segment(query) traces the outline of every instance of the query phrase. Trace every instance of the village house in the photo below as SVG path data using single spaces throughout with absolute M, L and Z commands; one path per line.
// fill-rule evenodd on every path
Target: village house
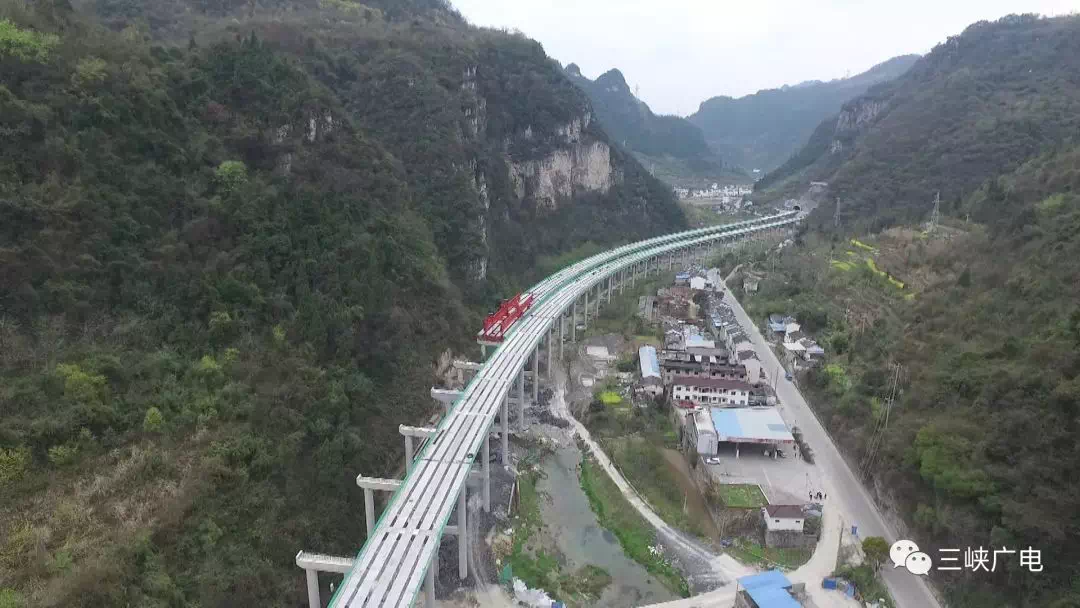
M 671 399 L 674 404 L 701 406 L 723 406 L 730 407 L 747 406 L 751 387 L 744 380 L 685 376 L 675 376 L 671 383 Z
M 806 524 L 807 514 L 803 505 L 777 505 L 771 504 L 762 508 L 765 546 L 771 548 L 788 548 L 810 546 L 816 543 L 817 533 L 807 533 L 808 528 Z
M 780 530 L 790 530 L 803 531 L 805 516 L 800 505 L 768 505 L 762 508 L 763 516 L 767 529 L 775 531 Z
M 664 385 L 655 348 L 652 346 L 644 346 L 639 349 L 639 364 L 641 376 L 641 382 L 640 387 L 641 391 L 653 397 L 663 394 L 664 390 Z

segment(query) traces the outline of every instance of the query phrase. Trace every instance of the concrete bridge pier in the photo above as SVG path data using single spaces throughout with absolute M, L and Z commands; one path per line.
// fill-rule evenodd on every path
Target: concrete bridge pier
M 538 390 L 540 377 L 539 372 L 539 346 L 533 350 L 532 357 L 532 361 L 533 381 L 532 385 L 533 391 L 532 399 L 534 404 L 538 402 Z
M 313 608 L 322 608 L 318 578 L 318 571 L 313 569 L 305 569 L 309 606 Z
M 309 605 L 310 608 L 322 608 L 321 597 L 318 579 L 318 572 L 328 572 L 342 574 L 348 573 L 354 565 L 354 558 L 325 555 L 300 551 L 295 558 L 296 565 L 305 570 Z
M 356 484 L 364 490 L 365 504 L 365 511 L 366 527 L 369 538 L 374 530 L 375 514 L 373 495 L 374 491 L 381 491 L 392 492 L 397 490 L 403 483 L 401 480 L 366 477 L 360 474 L 356 479 Z
M 525 427 L 524 420 L 524 402 L 525 404 L 524 388 L 525 370 L 523 369 L 519 371 L 517 380 L 518 388 L 519 421 L 520 430 L 524 431 Z
M 548 329 L 546 333 L 547 349 L 547 358 L 546 375 L 548 380 L 550 381 L 552 377 L 553 358 L 554 346 L 554 339 L 555 327 L 554 329 L 554 322 Z
M 559 318 L 559 359 L 562 360 L 564 356 L 565 330 L 565 319 L 566 321 L 565 311 L 561 311 Z
M 490 513 L 491 494 L 490 489 L 490 440 L 489 433 L 485 433 L 484 440 L 482 446 L 482 464 L 483 484 L 482 488 L 483 508 L 486 513 Z
M 572 336 L 571 342 L 576 344 L 576 337 L 577 315 L 577 300 L 575 299 L 572 306 L 572 320 L 571 324 Z
M 588 321 L 589 319 L 589 293 L 587 289 L 584 293 L 584 305 L 583 309 L 584 314 L 583 319 L 583 324 L 587 332 Z
M 465 378 L 465 372 L 469 371 L 474 373 L 479 372 L 482 368 L 483 364 L 474 362 L 454 360 L 452 366 L 457 372 L 457 382 L 462 385 L 466 385 Z
M 459 494 L 457 510 L 458 514 L 457 518 L 459 571 L 459 578 L 463 580 L 467 578 L 468 572 L 468 541 L 469 537 L 467 531 L 467 489 L 468 485 L 464 484 Z
M 430 394 L 432 398 L 443 406 L 446 413 L 448 413 L 455 402 L 463 395 L 463 391 L 457 390 L 440 389 L 435 387 L 431 387 Z
M 501 462 L 503 466 L 507 466 L 509 462 L 508 456 L 509 408 L 509 393 L 503 398 L 500 417 L 501 419 Z M 519 407 L 523 408 L 523 405 Z
M 435 578 L 438 567 L 438 555 L 439 541 L 436 540 L 435 550 L 435 555 L 425 577 L 425 604 L 426 608 L 435 608 L 436 601 L 435 592 Z

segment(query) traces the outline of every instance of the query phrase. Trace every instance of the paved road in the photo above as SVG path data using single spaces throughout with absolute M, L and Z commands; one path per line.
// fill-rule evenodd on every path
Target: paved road
M 773 378 L 779 368 L 777 393 L 785 420 L 801 428 L 804 438 L 814 451 L 816 463 L 822 471 L 824 490 L 828 496 L 826 509 L 839 510 L 848 532 L 852 524 L 858 525 L 859 536 L 883 536 L 890 544 L 898 538 L 896 532 L 881 516 L 865 488 L 852 472 L 794 384 L 786 380 L 779 361 L 741 305 L 729 292 L 725 299 L 735 313 L 737 320 L 745 329 L 761 359 L 768 378 Z M 942 608 L 931 591 L 923 578 L 912 575 L 903 569 L 884 568 L 883 573 L 885 582 L 900 608 Z

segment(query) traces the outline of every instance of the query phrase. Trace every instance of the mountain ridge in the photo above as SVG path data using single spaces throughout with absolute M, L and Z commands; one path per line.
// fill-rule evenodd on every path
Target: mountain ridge
M 918 55 L 902 55 L 888 60 L 852 77 L 823 81 L 812 80 L 775 89 L 766 89 L 743 97 L 718 96 L 705 100 L 688 120 L 700 128 L 710 146 L 730 163 L 747 170 L 758 169 L 767 172 L 783 163 L 804 144 L 819 122 L 837 111 L 842 103 L 866 91 L 869 87 L 902 74 L 913 64 Z
M 592 80 L 582 75 L 578 66 L 572 63 L 563 68 L 566 76 L 588 96 L 599 120 L 615 141 L 633 153 L 645 164 L 660 165 L 659 172 L 667 182 L 677 186 L 702 187 L 714 182 L 731 180 L 748 181 L 745 176 L 734 175 L 708 145 L 699 129 L 683 117 L 654 114 L 647 104 L 636 97 L 619 69 L 613 68 Z
M 1080 16 L 1044 17 L 1027 14 L 976 23 L 937 46 L 900 77 L 873 87 L 821 123 L 802 150 L 757 183 L 756 202 L 799 197 L 812 182 L 826 182 L 824 202 L 810 214 L 795 251 L 782 257 L 783 273 L 764 283 L 761 314 L 796 309 L 819 322 L 818 340 L 828 345 L 825 364 L 807 372 L 805 386 L 820 417 L 851 462 L 858 462 L 876 500 L 903 516 L 903 534 L 934 555 L 939 548 L 994 547 L 1038 550 L 1046 571 L 1034 573 L 1015 560 L 997 568 L 1003 575 L 985 578 L 973 571 L 933 574 L 953 607 L 1006 606 L 1067 608 L 1080 602 L 1075 585 L 1080 555 L 1072 539 L 1080 530 L 1080 499 L 1072 486 L 1080 465 L 1075 435 L 1080 419 L 1080 170 Z M 880 432 L 882 407 L 896 363 L 903 367 L 886 434 Z M 936 225 L 927 224 L 936 208 Z
M 609 138 L 594 118 L 588 101 L 533 39 L 469 26 L 440 0 L 264 0 L 249 2 L 87 0 L 83 2 L 0 0 L 0 128 L 7 144 L 0 149 L 0 534 L 0 604 L 7 606 L 296 606 L 305 602 L 304 577 L 292 561 L 299 548 L 354 555 L 365 534 L 355 475 L 395 476 L 401 461 L 397 425 L 425 423 L 434 409 L 428 391 L 452 355 L 479 356 L 474 333 L 490 307 L 539 279 L 537 265 L 588 248 L 677 230 L 686 223 L 670 191 Z
M 810 181 L 828 181 L 833 194 L 846 201 L 841 214 L 864 220 L 873 217 L 877 227 L 914 220 L 926 214 L 936 193 L 940 192 L 947 211 L 959 211 L 963 201 L 989 177 L 1010 172 L 1048 146 L 1066 144 L 1079 127 L 1075 117 L 1080 110 L 1080 92 L 1074 83 L 1068 62 L 1060 65 L 1063 50 L 1080 48 L 1074 37 L 1080 31 L 1075 18 L 1041 18 L 1035 15 L 1013 15 L 994 22 L 978 22 L 936 47 L 899 78 L 872 87 L 865 94 L 844 104 L 840 112 L 821 122 L 803 149 L 756 184 L 764 194 L 794 195 Z

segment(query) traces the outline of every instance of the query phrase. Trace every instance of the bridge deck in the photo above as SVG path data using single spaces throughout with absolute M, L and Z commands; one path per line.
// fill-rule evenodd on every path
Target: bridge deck
M 475 376 L 425 446 L 405 480 L 388 505 L 330 604 L 336 607 L 410 607 L 421 588 L 436 547 L 490 427 L 520 371 L 545 334 L 580 295 L 623 267 L 678 249 L 791 224 L 798 219 L 793 212 L 745 222 L 736 225 L 691 231 L 626 246 L 592 257 L 559 272 L 534 287 L 535 303 L 512 327 L 503 342 Z

